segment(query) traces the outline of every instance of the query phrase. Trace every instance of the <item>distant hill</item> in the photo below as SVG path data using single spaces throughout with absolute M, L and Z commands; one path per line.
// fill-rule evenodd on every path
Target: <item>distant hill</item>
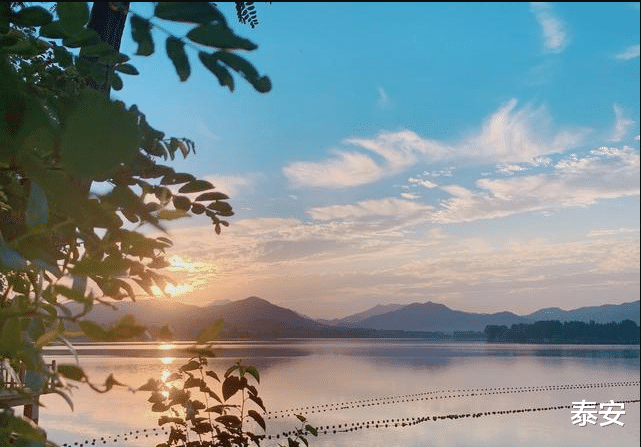
M 542 320 L 577 321 L 604 323 L 629 319 L 639 324 L 639 301 L 617 305 L 608 305 L 589 307 L 572 310 L 563 310 L 556 308 L 544 309 L 525 316 L 520 316 L 510 312 L 501 312 L 489 314 L 465 312 L 451 309 L 445 305 L 432 302 L 403 305 L 380 305 L 366 311 L 340 319 L 328 321 L 316 321 L 255 296 L 237 301 L 221 301 L 204 307 L 163 300 L 141 300 L 136 302 L 124 301 L 116 303 L 117 310 L 104 306 L 95 306 L 89 318 L 106 326 L 111 324 L 128 314 L 133 315 L 137 321 L 147 326 L 151 336 L 155 337 L 162 326 L 169 325 L 176 339 L 194 339 L 200 331 L 222 318 L 225 325 L 220 338 L 339 337 L 411 337 L 442 338 L 443 333 L 474 331 L 481 332 L 489 325 L 508 326 L 519 323 L 531 323 Z M 76 303 L 68 306 L 76 312 L 82 307 Z
M 588 322 L 591 320 L 597 323 L 608 323 L 614 321 L 618 322 L 629 319 L 640 325 L 640 300 L 616 305 L 609 304 L 597 306 L 584 307 L 572 310 L 563 310 L 559 308 L 547 308 L 539 310 L 525 316 L 534 321 L 550 320 L 567 321 L 577 321 Z
M 507 325 L 530 322 L 528 319 L 509 312 L 503 312 L 488 314 L 471 313 L 453 310 L 442 304 L 429 302 L 425 303 L 414 303 L 393 311 L 359 320 L 357 326 L 366 328 L 394 330 L 421 331 L 440 331 L 444 332 L 465 331 L 483 331 L 487 325 Z
M 160 300 L 142 300 L 135 302 L 126 301 L 115 303 L 117 310 L 104 306 L 95 306 L 88 318 L 106 326 L 114 323 L 127 314 L 133 315 L 137 321 L 147 326 L 151 335 L 155 336 L 163 325 L 168 325 L 177 339 L 194 339 L 200 331 L 222 318 L 224 322 L 223 336 L 289 337 L 302 337 L 324 330 L 333 330 L 331 326 L 326 326 L 311 319 L 302 316 L 291 310 L 271 304 L 266 300 L 256 297 L 251 297 L 241 300 L 202 307 L 175 302 Z M 70 304 L 70 308 L 76 307 Z

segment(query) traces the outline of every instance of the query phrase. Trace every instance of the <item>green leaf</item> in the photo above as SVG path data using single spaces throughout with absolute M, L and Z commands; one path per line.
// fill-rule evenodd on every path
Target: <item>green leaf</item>
M 54 46 L 53 51 L 56 61 L 62 68 L 67 68 L 73 64 L 73 56 L 65 47 L 61 46 Z
M 86 2 L 57 2 L 57 13 L 60 19 L 61 26 L 67 34 L 72 35 L 80 32 L 89 20 L 90 15 L 88 5 Z
M 186 37 L 196 43 L 207 46 L 222 49 L 241 49 L 249 51 L 255 50 L 259 47 L 249 40 L 238 36 L 226 25 L 219 23 L 213 23 L 199 26 L 189 31 Z
M 310 432 L 313 436 L 318 436 L 318 433 L 317 428 L 314 427 L 308 424 L 306 426 L 305 424 L 305 429 Z
M 174 220 L 183 218 L 191 216 L 185 211 L 180 209 L 172 210 L 165 210 L 158 211 L 157 218 L 161 220 Z
M 200 332 L 197 338 L 197 344 L 203 344 L 211 340 L 215 340 L 221 331 L 223 327 L 223 320 L 219 318 L 216 322 L 204 330 Z
M 96 45 L 100 44 L 100 39 L 96 31 L 92 29 L 84 28 L 74 35 L 63 37 L 63 45 L 69 48 L 77 48 Z
M 58 330 L 53 330 L 45 333 L 39 337 L 36 341 L 34 345 L 36 349 L 40 349 L 43 347 L 48 345 L 59 337 L 62 333 Z
M 225 194 L 220 192 L 208 192 L 198 196 L 195 200 L 196 201 L 207 201 L 222 200 L 226 200 L 230 198 Z
M 174 196 L 172 199 L 173 204 L 175 208 L 180 210 L 187 211 L 189 210 L 192 205 L 192 204 L 188 197 L 184 196 Z
M 160 185 L 167 185 L 180 184 L 194 181 L 197 179 L 193 175 L 186 173 L 177 173 L 173 174 L 168 174 L 164 176 L 161 180 Z
M 38 6 L 33 6 L 31 7 L 27 7 L 19 11 L 13 21 L 15 25 L 27 27 L 33 27 L 42 26 L 52 21 L 53 17 L 46 9 Z
M 209 3 L 205 2 L 159 2 L 156 6 L 154 13 L 156 17 L 167 20 L 190 23 L 205 24 L 215 21 L 226 25 L 226 21 L 223 15 L 219 10 Z
M 132 65 L 131 64 L 123 63 L 124 64 L 119 64 L 114 67 L 115 70 L 122 73 L 132 75 L 139 75 L 139 71 Z
M 123 82 L 121 77 L 115 72 L 111 72 L 111 85 L 114 90 L 118 91 L 122 90 L 123 86 Z
M 226 401 L 239 391 L 242 387 L 242 381 L 237 377 L 233 375 L 229 375 L 224 381 L 222 385 L 222 389 L 223 399 Z
M 76 381 L 80 381 L 87 376 L 86 375 L 83 370 L 79 366 L 71 364 L 60 364 L 57 368 L 59 374 L 68 379 Z
M 85 89 L 81 94 L 78 102 L 68 117 L 61 139 L 60 147 L 62 162 L 72 174 L 82 178 L 99 178 L 115 168 L 123 164 L 129 164 L 139 151 L 139 138 L 136 117 L 124 109 L 123 105 L 111 101 L 104 95 L 92 89 Z
M 154 52 L 154 44 L 151 33 L 152 24 L 147 20 L 137 15 L 133 14 L 130 20 L 133 40 L 138 44 L 138 48 L 135 54 L 143 56 L 151 56 Z
M 245 372 L 248 373 L 254 377 L 257 382 L 260 382 L 260 379 L 258 371 L 255 367 L 251 366 L 247 366 L 245 369 Z
M 261 77 L 253 65 L 242 57 L 234 53 L 225 51 L 219 51 L 212 55 L 243 76 L 258 92 L 263 93 L 269 92 L 271 89 L 271 82 L 268 77 Z
M 190 193 L 199 192 L 210 189 L 213 189 L 214 187 L 210 182 L 203 180 L 194 180 L 181 187 L 178 192 L 181 193 Z
M 78 323 L 83 333 L 89 338 L 95 341 L 108 341 L 108 336 L 106 331 L 102 327 L 95 323 L 91 321 L 87 320 L 83 320 Z
M 55 39 L 61 39 L 68 36 L 68 35 L 63 28 L 60 21 L 53 21 L 41 27 L 39 31 L 39 36 L 43 37 Z
M 190 77 L 190 67 L 188 59 L 184 49 L 185 43 L 180 39 L 173 36 L 169 36 L 166 41 L 166 49 L 168 56 L 172 62 L 180 79 L 181 83 L 185 81 Z M 198 4 L 208 4 L 206 3 L 195 3 Z
M 32 231 L 41 231 L 45 229 L 47 225 L 49 216 L 49 210 L 47 198 L 45 194 L 38 184 L 32 181 L 30 190 L 30 194 L 25 214 L 25 221 L 28 228 Z
M 194 360 L 191 360 L 186 364 L 181 367 L 180 370 L 184 372 L 195 370 L 199 368 L 200 367 L 200 363 Z
M 232 77 L 228 70 L 220 64 L 218 59 L 212 55 L 203 52 L 199 52 L 199 57 L 204 66 L 212 73 L 218 78 L 219 84 L 223 87 L 228 87 L 231 92 L 235 91 L 234 90 L 234 82 Z
M 266 427 L 265 422 L 263 418 L 259 413 L 254 410 L 248 410 L 247 415 L 256 421 L 260 427 L 265 431 Z

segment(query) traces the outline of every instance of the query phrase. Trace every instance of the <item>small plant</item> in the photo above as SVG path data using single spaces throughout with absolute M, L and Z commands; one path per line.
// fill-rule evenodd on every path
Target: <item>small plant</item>
M 226 370 L 221 379 L 215 371 L 206 369 L 208 362 L 207 358 L 215 355 L 209 341 L 216 338 L 222 327 L 222 320 L 218 320 L 215 324 L 203 331 L 199 336 L 197 341 L 198 345 L 189 349 L 193 356 L 175 372 L 161 379 L 150 379 L 137 390 L 152 392 L 148 400 L 152 405 L 151 411 L 162 413 L 158 420 L 159 425 L 171 424 L 168 440 L 156 447 L 238 447 L 259 446 L 265 435 L 255 433 L 259 426 L 264 434 L 266 426 L 263 416 L 266 410 L 256 387 L 260 381 L 260 375 L 256 367 L 244 365 L 239 360 Z M 288 447 L 300 446 L 300 441 L 308 446 L 308 441 L 304 436 L 310 433 L 317 436 L 317 430 L 309 424 L 303 416 L 296 415 L 302 425 L 297 431 L 294 438 L 288 438 Z M 194 397 L 196 390 L 202 397 L 202 401 Z

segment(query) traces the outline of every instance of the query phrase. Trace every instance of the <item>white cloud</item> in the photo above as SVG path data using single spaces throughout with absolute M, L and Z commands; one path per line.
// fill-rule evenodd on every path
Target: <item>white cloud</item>
M 505 179 L 481 179 L 475 182 L 480 191 L 473 191 L 458 185 L 449 185 L 441 188 L 453 196 L 442 203 L 442 208 L 432 214 L 431 221 L 443 223 L 470 221 L 498 218 L 521 213 L 552 210 L 560 208 L 591 205 L 600 200 L 639 195 L 639 153 L 629 148 L 612 150 L 607 153 L 594 151 L 590 156 L 580 158 L 572 156 L 558 162 L 553 173 Z
M 423 138 L 411 131 L 382 132 L 374 138 L 349 138 L 343 141 L 367 152 L 341 150 L 336 152 L 333 158 L 317 162 L 293 162 L 283 168 L 283 172 L 294 187 L 310 186 L 315 187 L 337 188 L 367 184 L 399 173 L 420 162 L 432 162 L 454 160 L 470 160 L 483 163 L 494 162 L 529 162 L 545 159 L 545 155 L 563 152 L 579 145 L 587 131 L 586 129 L 572 130 L 564 129 L 555 134 L 550 133 L 550 119 L 544 107 L 534 109 L 528 106 L 517 110 L 517 102 L 514 98 L 489 117 L 478 132 L 453 145 L 446 145 L 440 142 Z M 452 174 L 450 169 L 441 175 Z
M 622 52 L 616 55 L 615 58 L 620 60 L 625 61 L 637 58 L 641 57 L 640 56 L 640 44 L 635 44 L 637 45 L 632 45 L 627 48 Z
M 383 177 L 384 173 L 383 168 L 368 156 L 360 153 L 338 151 L 333 159 L 319 162 L 294 162 L 284 167 L 283 172 L 295 187 L 304 186 L 336 188 L 360 185 L 373 182 Z
M 438 184 L 429 180 L 420 178 L 410 177 L 409 179 L 408 177 L 408 182 L 412 184 L 424 187 L 429 189 L 434 188 L 438 186 Z
M 221 176 L 211 175 L 204 178 L 213 184 L 217 190 L 230 196 L 230 198 L 237 197 L 241 190 L 253 186 L 256 180 L 256 175 L 251 175 L 246 177 L 236 176 Z
M 623 112 L 618 105 L 614 105 L 613 108 L 615 115 L 616 120 L 614 128 L 610 137 L 610 141 L 615 142 L 620 142 L 626 135 L 631 126 L 635 124 L 634 120 L 624 117 Z
M 418 194 L 412 193 L 411 193 L 404 192 L 400 194 L 402 198 L 410 200 L 413 200 L 421 197 Z
M 557 54 L 561 52 L 567 47 L 569 40 L 563 21 L 556 16 L 550 3 L 546 2 L 531 2 L 530 9 L 534 15 L 542 30 L 544 42 L 544 48 L 546 52 Z
M 339 205 L 312 208 L 307 211 L 311 218 L 317 220 L 329 220 L 363 218 L 376 216 L 397 217 L 404 217 L 421 212 L 432 210 L 432 206 L 423 205 L 413 201 L 394 198 L 384 198 L 382 199 L 360 201 L 355 204 Z

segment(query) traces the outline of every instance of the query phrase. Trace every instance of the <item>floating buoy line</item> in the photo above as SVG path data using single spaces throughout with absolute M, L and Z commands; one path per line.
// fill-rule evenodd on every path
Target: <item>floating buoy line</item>
M 517 387 L 506 387 L 463 389 L 437 390 L 419 393 L 396 396 L 371 398 L 361 400 L 310 406 L 267 412 L 264 419 L 274 419 L 293 416 L 297 414 L 305 415 L 333 411 L 367 407 L 379 405 L 387 405 L 406 402 L 413 402 L 431 400 L 503 394 L 569 390 L 578 389 L 588 389 L 627 386 L 639 386 L 640 380 L 635 381 L 613 382 L 606 382 L 587 384 L 572 384 Z
M 641 384 L 639 380 L 634 381 L 593 383 L 589 384 L 574 384 L 539 386 L 438 390 L 420 393 L 396 396 L 373 398 L 361 400 L 296 408 L 271 412 L 267 412 L 265 419 L 284 417 L 288 415 L 315 413 L 398 403 L 422 401 L 434 399 L 445 399 L 482 396 L 499 394 L 586 389 L 629 386 L 637 386 Z M 360 430 L 365 430 L 391 428 L 407 428 L 421 423 L 468 418 L 475 418 L 556 410 L 571 409 L 573 405 L 558 405 L 554 406 L 522 408 L 471 413 L 458 413 L 387 419 L 371 420 L 320 426 L 316 427 L 319 436 L 352 432 Z M 122 434 L 97 437 L 71 443 L 63 443 L 60 447 L 81 447 L 101 445 L 120 445 L 124 442 L 131 442 L 159 436 L 167 437 L 170 431 L 165 427 L 148 429 L 131 430 Z M 296 430 L 272 434 L 266 434 L 264 439 L 271 440 L 285 439 L 296 434 Z M 619 400 L 623 404 L 640 403 L 639 399 Z M 302 435 L 311 435 L 305 431 Z M 313 425 L 313 419 L 308 422 Z

